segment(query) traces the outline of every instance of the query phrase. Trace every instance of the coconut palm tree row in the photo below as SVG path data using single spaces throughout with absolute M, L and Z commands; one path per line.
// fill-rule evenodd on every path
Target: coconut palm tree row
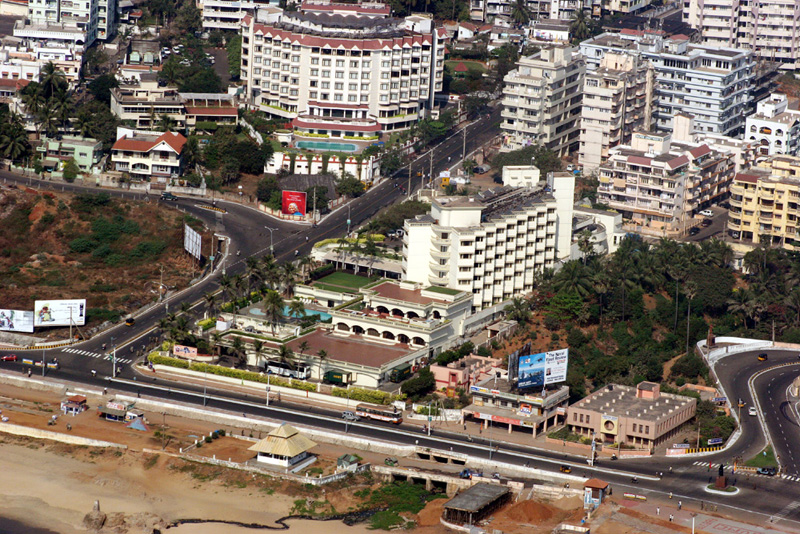
M 22 161 L 31 154 L 31 147 L 24 129 L 21 118 L 18 114 L 9 112 L 5 114 L 0 113 L 0 156 L 9 160 L 13 163 L 18 163 Z
M 75 110 L 73 95 L 65 76 L 51 61 L 42 67 L 39 77 L 39 82 L 30 82 L 21 92 L 21 99 L 27 113 L 31 115 L 36 124 L 37 138 L 44 132 L 48 137 L 57 137 L 70 123 Z

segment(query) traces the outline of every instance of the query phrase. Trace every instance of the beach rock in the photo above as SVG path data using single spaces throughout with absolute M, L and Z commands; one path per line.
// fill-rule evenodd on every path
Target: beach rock
M 96 509 L 91 512 L 87 513 L 83 520 L 84 526 L 89 530 L 94 531 L 98 531 L 103 528 L 106 520 L 106 514 L 102 512 L 98 509 Z

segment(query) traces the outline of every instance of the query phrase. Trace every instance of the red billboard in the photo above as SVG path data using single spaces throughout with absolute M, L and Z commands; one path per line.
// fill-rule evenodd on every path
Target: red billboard
M 288 191 L 283 190 L 282 193 L 282 214 L 292 215 L 305 216 L 306 212 L 306 192 Z

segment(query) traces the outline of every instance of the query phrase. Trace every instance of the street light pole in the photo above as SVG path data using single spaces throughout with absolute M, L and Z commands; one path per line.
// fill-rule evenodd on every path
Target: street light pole
M 116 346 L 114 340 L 116 339 L 113 337 L 111 338 L 112 344 L 112 378 L 116 376 Z
M 273 231 L 276 229 L 265 226 L 264 228 L 270 232 L 270 253 L 274 258 L 274 254 Z
M 349 202 L 348 205 L 348 209 L 347 228 L 347 235 L 348 237 L 350 233 L 351 217 L 351 206 Z

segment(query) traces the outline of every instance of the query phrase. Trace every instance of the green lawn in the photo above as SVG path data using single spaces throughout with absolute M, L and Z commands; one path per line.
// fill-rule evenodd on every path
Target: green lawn
M 450 288 L 434 286 L 430 286 L 425 290 L 428 291 L 449 295 L 456 295 L 461 292 Z
M 368 284 L 375 279 L 341 272 L 335 272 L 318 280 L 315 284 L 316 285 L 338 286 L 341 288 L 356 290 Z
M 454 70 L 458 63 L 464 63 L 468 70 L 473 71 L 477 71 L 481 73 L 485 73 L 488 69 L 481 63 L 476 61 L 464 60 L 448 60 L 444 62 L 447 69 L 448 68 L 451 73 L 455 72 Z
M 746 462 L 745 465 L 751 467 L 776 467 L 778 464 L 771 446 L 767 446 L 764 450 Z

